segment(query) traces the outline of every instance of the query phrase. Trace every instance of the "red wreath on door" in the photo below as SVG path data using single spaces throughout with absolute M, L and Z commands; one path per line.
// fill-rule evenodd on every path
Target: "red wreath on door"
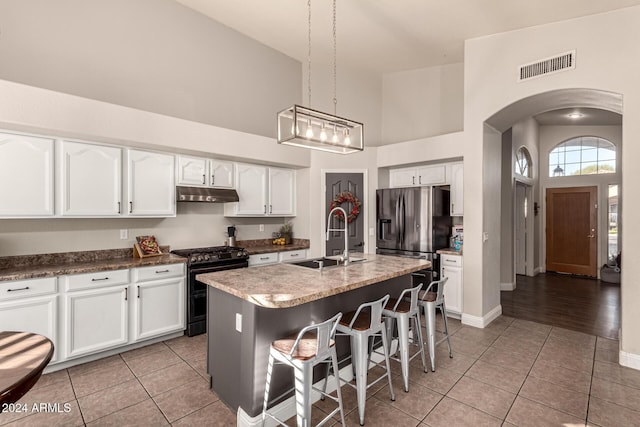
M 361 207 L 361 203 L 359 199 L 352 193 L 348 191 L 344 191 L 337 194 L 332 201 L 330 205 L 330 210 L 345 203 L 351 203 L 353 207 L 348 213 L 347 222 L 350 223 L 355 220 L 358 216 L 360 212 Z M 344 220 L 342 211 L 336 211 L 335 216 L 340 220 Z

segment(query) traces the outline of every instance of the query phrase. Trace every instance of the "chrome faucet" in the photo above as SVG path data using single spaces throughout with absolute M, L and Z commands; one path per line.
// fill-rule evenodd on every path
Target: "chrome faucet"
M 327 218 L 327 222 L 326 239 L 328 241 L 330 237 L 329 233 L 333 231 L 344 232 L 344 250 L 343 255 L 341 260 L 345 266 L 349 264 L 348 236 L 348 229 L 347 212 L 343 208 L 338 206 L 332 209 L 329 213 Z M 344 221 L 344 229 L 331 229 L 330 224 L 331 216 L 337 211 L 341 211 L 343 215 Z

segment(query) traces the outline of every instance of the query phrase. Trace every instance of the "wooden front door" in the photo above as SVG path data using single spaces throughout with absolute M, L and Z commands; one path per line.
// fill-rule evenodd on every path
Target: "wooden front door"
M 363 173 L 326 173 L 326 204 L 325 221 L 332 201 L 341 192 L 348 191 L 358 198 L 362 204 L 363 198 Z M 348 224 L 349 251 L 364 252 L 364 224 L 365 206 L 361 204 L 360 213 L 357 218 Z M 330 256 L 335 255 L 341 255 L 344 250 L 344 234 L 341 232 L 329 232 L 329 239 L 326 243 L 326 255 Z M 331 229 L 342 229 L 344 226 L 344 220 L 339 218 L 334 215 L 331 219 L 330 223 Z M 345 203 L 340 206 L 349 213 L 353 208 L 352 203 Z
M 597 277 L 597 187 L 550 188 L 546 190 L 546 270 L 550 271 Z

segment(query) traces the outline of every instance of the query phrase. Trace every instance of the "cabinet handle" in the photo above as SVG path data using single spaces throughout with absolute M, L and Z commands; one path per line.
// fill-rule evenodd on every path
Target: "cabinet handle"
M 262 205 L 264 206 L 264 214 L 268 213 L 267 212 L 267 208 L 266 205 Z
M 204 184 L 202 185 L 206 184 L 206 174 L 201 175 L 203 176 L 202 184 Z
M 12 289 L 7 289 L 7 292 L 11 292 L 16 291 L 26 290 L 30 289 L 29 286 L 25 286 L 27 287 Z
M 446 259 L 445 259 L 445 261 L 450 262 L 454 262 L 455 264 L 456 260 Z
M 421 176 L 419 176 L 419 183 L 421 186 Z
M 412 184 L 415 185 L 415 176 L 412 176 Z
M 451 212 L 455 212 L 456 210 L 456 205 L 455 203 L 451 203 Z
M 125 301 L 129 300 L 128 299 L 128 288 L 125 288 Z
M 140 287 L 138 284 L 137 289 L 137 297 L 139 300 L 140 296 Z
M 212 181 L 212 185 L 215 185 L 215 174 L 213 174 L 211 175 Z
M 121 203 L 122 202 L 118 201 L 118 214 L 121 214 Z
M 159 270 L 154 273 L 158 274 L 167 273 L 169 272 L 169 269 L 165 269 L 167 270 Z
M 261 257 L 260 260 L 268 260 L 271 258 L 267 257 Z
M 272 211 L 272 205 L 269 205 L 269 212 L 271 215 Z
M 129 209 L 129 213 L 132 213 L 133 208 L 132 205 L 132 201 L 129 202 L 130 207 Z
M 297 253 L 293 254 L 291 254 L 290 257 L 296 257 L 300 255 Z
M 109 280 L 109 277 L 105 277 L 103 278 L 92 278 L 91 280 L 92 282 L 101 281 Z

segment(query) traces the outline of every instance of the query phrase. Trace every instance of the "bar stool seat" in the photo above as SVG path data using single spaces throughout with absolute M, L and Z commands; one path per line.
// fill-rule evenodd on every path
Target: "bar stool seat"
M 383 308 L 390 298 L 388 294 L 376 301 L 361 304 L 357 310 L 346 313 L 339 322 L 336 335 L 350 336 L 351 355 L 343 360 L 351 359 L 355 374 L 356 386 L 341 378 L 344 383 L 356 389 L 357 396 L 360 425 L 364 425 L 364 419 L 367 389 L 386 377 L 389 385 L 391 401 L 396 399 L 393 389 L 389 360 L 389 344 L 386 334 L 385 324 L 382 318 Z M 367 377 L 372 353 L 380 354 L 373 349 L 373 341 L 377 337 L 381 338 L 383 354 L 385 362 L 385 374 L 369 383 Z M 379 362 L 373 365 L 381 365 Z
M 443 289 L 448 279 L 449 278 L 445 277 L 438 281 L 434 281 L 429 284 L 426 290 L 420 291 L 418 305 L 424 310 L 425 324 L 427 332 L 427 343 L 431 364 L 431 368 L 434 373 L 436 368 L 435 359 L 435 347 L 446 339 L 449 350 L 449 357 L 453 358 L 449 335 L 445 301 Z M 437 308 L 439 308 L 443 318 L 444 327 L 444 331 L 440 331 L 436 330 L 436 322 L 435 317 Z M 445 336 L 437 341 L 435 337 L 437 333 L 441 333 Z
M 416 287 L 403 290 L 398 299 L 390 299 L 383 311 L 388 339 L 391 341 L 394 323 L 397 321 L 397 328 L 399 344 L 400 359 L 404 388 L 407 393 L 409 390 L 409 362 L 420 353 L 424 372 L 428 372 L 426 364 L 426 359 L 420 324 L 420 320 L 418 304 L 418 294 L 423 285 L 420 284 Z M 414 345 L 414 338 L 410 336 L 409 332 L 412 320 L 413 322 L 413 332 L 418 341 L 418 350 L 413 356 L 409 356 L 409 346 L 410 338 Z M 405 299 L 409 297 L 408 301 Z
M 272 378 L 273 368 L 276 363 L 288 365 L 294 369 L 294 387 L 272 400 L 279 400 L 295 389 L 296 411 L 296 421 L 298 427 L 309 427 L 311 423 L 311 395 L 312 389 L 337 402 L 338 407 L 323 419 L 318 425 L 322 425 L 339 412 L 342 425 L 345 426 L 341 392 L 339 380 L 336 376 L 337 398 L 325 393 L 327 381 L 323 390 L 313 387 L 313 367 L 321 363 L 327 363 L 333 365 L 334 372 L 338 372 L 337 358 L 334 339 L 338 323 L 342 317 L 342 313 L 338 313 L 333 317 L 321 323 L 308 326 L 304 328 L 297 334 L 273 341 L 270 347 L 262 415 L 263 426 L 268 416 L 281 425 L 286 426 L 284 422 L 268 412 L 270 383 Z

